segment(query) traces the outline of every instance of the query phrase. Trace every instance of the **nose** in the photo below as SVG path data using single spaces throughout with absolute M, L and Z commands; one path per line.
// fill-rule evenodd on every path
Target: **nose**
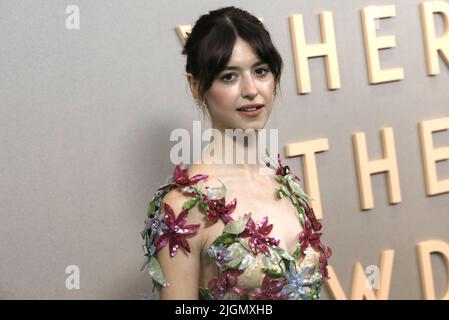
M 255 82 L 252 76 L 247 76 L 246 78 L 245 76 L 242 82 L 242 86 L 241 88 L 242 96 L 243 98 L 247 98 L 252 99 L 257 96 L 258 92 L 258 90 Z

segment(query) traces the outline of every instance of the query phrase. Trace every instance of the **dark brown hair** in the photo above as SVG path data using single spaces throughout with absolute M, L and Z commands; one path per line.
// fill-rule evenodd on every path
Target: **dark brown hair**
M 275 88 L 279 86 L 283 64 L 282 58 L 274 46 L 269 33 L 265 28 L 260 20 L 244 10 L 231 6 L 229 7 L 219 8 L 201 16 L 196 22 L 190 33 L 187 33 L 187 38 L 182 51 L 182 55 L 187 55 L 186 72 L 192 74 L 199 82 L 198 94 L 202 99 L 207 91 L 211 86 L 215 78 L 226 66 L 232 54 L 237 37 L 239 37 L 246 41 L 250 45 L 261 60 L 269 65 L 270 71 L 274 74 Z

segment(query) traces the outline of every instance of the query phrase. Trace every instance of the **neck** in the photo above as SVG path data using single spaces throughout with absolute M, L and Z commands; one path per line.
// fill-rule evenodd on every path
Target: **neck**
M 264 163 L 259 156 L 259 134 L 258 130 L 250 130 L 246 131 L 240 130 L 227 130 L 214 128 L 214 131 L 208 146 L 204 151 L 202 157 L 203 164 L 212 164 L 217 166 L 224 167 L 244 173 L 252 174 L 257 172 L 266 167 Z

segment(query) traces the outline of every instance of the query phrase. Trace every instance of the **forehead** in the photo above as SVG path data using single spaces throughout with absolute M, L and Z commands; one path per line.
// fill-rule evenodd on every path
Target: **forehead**
M 229 61 L 227 65 L 234 66 L 238 65 L 243 66 L 247 65 L 250 66 L 255 62 L 259 60 L 259 58 L 251 46 L 245 41 L 238 37 L 234 45 L 233 51 Z

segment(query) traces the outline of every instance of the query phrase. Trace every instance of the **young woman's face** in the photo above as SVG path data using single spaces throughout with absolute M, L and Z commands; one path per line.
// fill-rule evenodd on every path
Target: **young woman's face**
M 259 60 L 250 45 L 242 39 L 238 37 L 234 46 L 232 55 L 225 69 L 217 75 L 206 95 L 206 102 L 212 123 L 212 127 L 220 130 L 240 128 L 244 130 L 249 128 L 256 129 L 264 128 L 271 113 L 274 96 L 274 77 L 267 64 Z M 246 105 L 254 105 L 263 106 L 254 111 L 248 108 L 246 112 L 240 109 Z

